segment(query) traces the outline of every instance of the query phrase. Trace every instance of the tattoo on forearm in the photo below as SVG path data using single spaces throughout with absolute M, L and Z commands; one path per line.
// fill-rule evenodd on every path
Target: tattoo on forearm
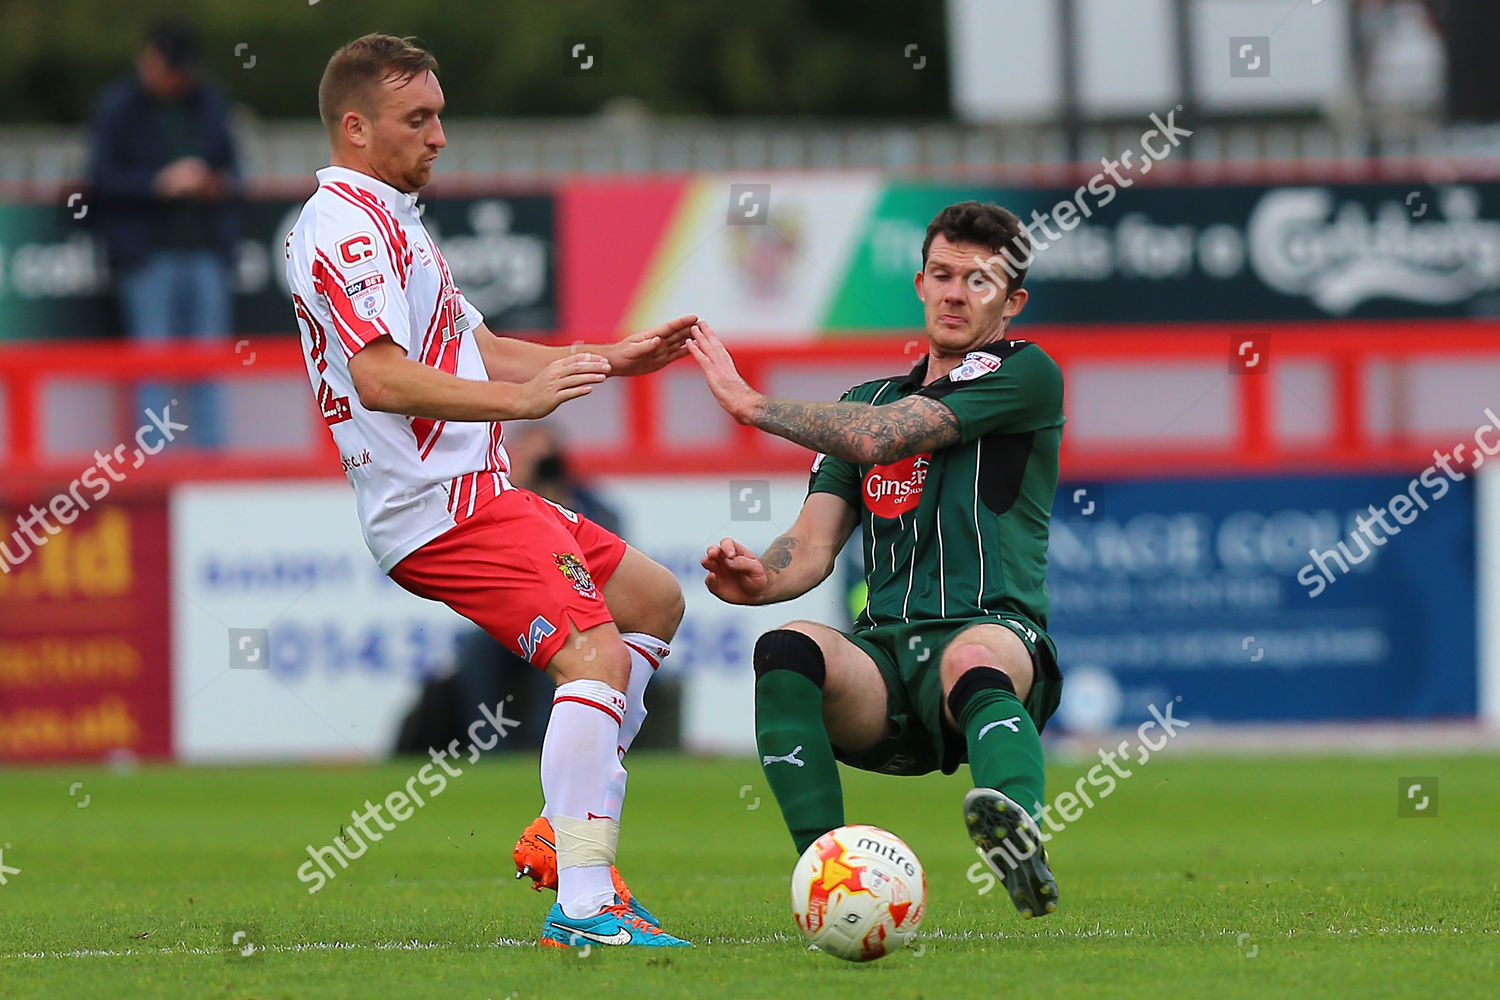
M 780 536 L 771 545 L 762 556 L 761 561 L 768 571 L 774 574 L 778 574 L 787 568 L 792 560 L 792 551 L 797 545 L 796 539 L 789 536 Z
M 916 453 L 943 448 L 960 441 L 960 427 L 953 411 L 939 401 L 917 395 L 895 403 L 882 406 L 848 402 L 805 402 L 767 398 L 753 422 L 761 429 L 820 452 L 853 462 L 890 462 Z

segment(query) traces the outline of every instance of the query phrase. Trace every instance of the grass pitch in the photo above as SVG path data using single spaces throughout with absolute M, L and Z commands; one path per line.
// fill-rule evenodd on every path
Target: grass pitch
M 940 997 L 1360 997 L 1494 996 L 1500 987 L 1500 761 L 1494 757 L 1234 759 L 1173 758 L 1166 752 L 1058 835 L 1048 850 L 1061 888 L 1061 909 L 1047 918 L 1022 922 L 999 888 L 983 896 L 965 874 L 975 859 L 959 813 L 966 775 L 904 779 L 844 772 L 849 819 L 887 826 L 914 847 L 929 873 L 929 909 L 916 947 L 859 967 L 806 951 L 790 919 L 786 887 L 794 855 L 756 763 L 635 755 L 620 862 L 631 884 L 671 931 L 698 943 L 694 951 L 544 951 L 531 946 L 552 896 L 535 894 L 511 878 L 510 845 L 540 804 L 534 759 L 515 757 L 476 764 L 314 896 L 294 875 L 309 845 L 329 844 L 354 809 L 402 787 L 421 762 L 342 768 L 144 768 L 131 774 L 74 767 L 0 774 L 0 997 L 396 997 L 473 998 Z M 1411 776 L 1438 777 L 1437 816 L 1398 817 L 1398 780 Z M 1048 794 L 1073 784 L 1089 764 L 1051 768 Z M 261 949 L 242 958 L 234 934 Z

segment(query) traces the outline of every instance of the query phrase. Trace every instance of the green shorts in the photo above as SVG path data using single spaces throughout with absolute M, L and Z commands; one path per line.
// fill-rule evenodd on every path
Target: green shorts
M 1035 624 L 1020 615 L 997 615 L 978 618 L 916 622 L 882 626 L 844 635 L 873 659 L 885 682 L 888 697 L 887 710 L 892 732 L 881 743 L 859 753 L 835 752 L 840 762 L 863 770 L 902 775 L 917 775 L 939 770 L 949 775 L 968 759 L 965 737 L 946 722 L 943 713 L 943 695 L 939 665 L 945 646 L 962 630 L 978 623 L 995 622 L 1011 627 L 1027 647 L 1034 667 L 1034 681 L 1024 707 L 1040 733 L 1060 702 L 1062 682 L 1054 640 Z

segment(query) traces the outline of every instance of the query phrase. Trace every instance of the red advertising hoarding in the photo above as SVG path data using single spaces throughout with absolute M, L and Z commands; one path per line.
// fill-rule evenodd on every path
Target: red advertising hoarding
M 169 593 L 170 553 L 167 507 L 164 498 L 99 505 L 77 514 L 76 520 L 50 535 L 32 519 L 29 534 L 19 524 L 32 508 L 25 503 L 4 510 L 0 533 L 5 549 L 0 561 L 0 762 L 31 762 L 97 758 L 123 752 L 146 757 L 168 757 L 172 754 Z

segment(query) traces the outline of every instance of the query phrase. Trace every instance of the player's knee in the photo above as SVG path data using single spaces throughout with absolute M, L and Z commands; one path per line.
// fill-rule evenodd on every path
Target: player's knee
M 753 667 L 757 680 L 774 670 L 788 670 L 806 677 L 821 689 L 826 681 L 826 662 L 822 649 L 814 638 L 797 627 L 801 623 L 793 622 L 782 628 L 765 633 L 757 640 L 753 655 Z
M 660 597 L 663 632 L 654 634 L 668 642 L 673 638 L 685 614 L 685 599 L 680 585 L 674 574 L 664 570 L 667 578 Z
M 819 634 L 829 631 L 828 626 L 805 620 L 794 620 L 781 625 L 777 631 L 792 631 L 806 636 L 818 644 L 821 650 L 822 644 L 819 638 Z
M 972 670 L 983 668 L 1001 669 L 999 658 L 992 649 L 980 643 L 960 640 L 949 645 L 944 651 L 940 664 L 940 669 L 944 690 L 951 690 L 960 677 Z
M 643 620 L 635 624 L 629 631 L 641 631 L 668 642 L 672 641 L 685 613 L 685 599 L 679 582 L 673 572 L 652 561 L 642 575 L 641 592 L 646 599 Z
M 596 640 L 559 653 L 549 665 L 549 671 L 558 685 L 576 680 L 599 680 L 622 692 L 627 689 L 631 664 L 628 650 L 623 642 L 617 639 L 613 642 Z
M 621 692 L 627 689 L 631 666 L 629 651 L 622 641 L 616 641 L 601 651 L 601 655 L 603 676 L 599 677 Z
M 947 691 L 946 708 L 952 722 L 959 724 L 969 703 L 982 692 L 995 690 L 1006 691 L 1013 695 L 1017 693 L 1015 682 L 1005 671 L 992 666 L 976 665 L 964 671 L 949 681 L 948 677 L 944 676 L 944 687 Z

